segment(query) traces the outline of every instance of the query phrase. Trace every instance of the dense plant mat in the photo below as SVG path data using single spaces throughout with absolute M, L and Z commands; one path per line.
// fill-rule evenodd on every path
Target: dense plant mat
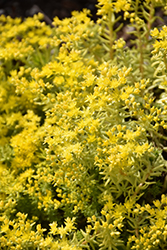
M 0 249 L 36 249 L 76 250 L 87 249 L 91 250 L 156 249 L 165 249 L 167 233 L 167 180 L 166 176 L 167 138 L 167 26 L 154 27 L 156 19 L 155 10 L 161 8 L 165 16 L 166 8 L 166 1 L 133 1 L 127 0 L 109 1 L 99 0 L 98 11 L 99 18 L 96 23 L 91 20 L 89 11 L 73 12 L 72 17 L 60 20 L 56 16 L 51 27 L 43 21 L 42 13 L 23 20 L 0 16 L 0 165 Z M 133 38 L 130 47 L 117 35 L 126 23 Z

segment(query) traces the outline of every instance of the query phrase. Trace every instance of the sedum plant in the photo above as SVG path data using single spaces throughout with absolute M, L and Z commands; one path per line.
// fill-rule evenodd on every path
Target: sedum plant
M 167 233 L 167 181 L 166 177 L 167 125 L 166 58 L 167 40 L 165 23 L 156 28 L 156 9 L 160 8 L 165 16 L 166 10 L 166 1 L 98 0 L 98 22 L 91 21 L 89 10 L 72 13 L 72 17 L 61 20 L 54 18 L 52 27 L 44 23 L 42 13 L 24 20 L 0 16 L 0 30 L 1 34 L 0 47 L 0 200 L 0 249 L 16 249 L 35 250 L 40 249 L 79 250 L 83 249 L 94 250 L 165 249 Z M 131 46 L 118 34 L 127 26 L 133 36 Z

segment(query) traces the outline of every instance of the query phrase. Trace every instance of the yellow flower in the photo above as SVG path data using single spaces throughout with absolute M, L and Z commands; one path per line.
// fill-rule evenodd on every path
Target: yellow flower
M 130 1 L 124 0 L 117 0 L 114 4 L 115 9 L 114 7 L 114 9 L 116 13 L 120 12 L 121 10 L 126 11 L 128 11 L 130 8 L 130 4 L 128 2 Z
M 156 28 L 155 28 L 150 32 L 151 36 L 155 37 L 158 36 L 159 32 L 160 31 Z
M 58 230 L 57 226 L 57 222 L 52 222 L 54 223 L 50 223 L 49 226 L 51 227 L 50 232 L 51 234 L 56 235 Z
M 150 146 L 148 143 L 145 143 L 142 145 L 137 144 L 134 149 L 134 151 L 137 155 L 138 157 L 145 153 L 149 150 Z
M 62 238 L 66 235 L 68 231 L 66 227 L 63 227 L 63 225 L 60 227 L 58 227 L 57 232 L 58 235 L 59 233 L 61 238 Z
M 68 218 L 65 219 L 65 229 L 67 232 L 71 232 L 73 230 L 77 228 L 74 226 L 74 224 L 75 218 L 73 217 L 72 219 L 68 217 Z

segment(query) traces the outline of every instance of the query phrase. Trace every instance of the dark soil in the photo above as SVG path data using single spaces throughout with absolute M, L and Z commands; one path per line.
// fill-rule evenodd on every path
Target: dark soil
M 91 17 L 96 20 L 96 9 L 95 5 L 97 4 L 97 0 L 0 0 L 0 15 L 3 14 L 11 16 L 13 18 L 18 17 L 22 17 L 22 18 L 30 16 L 32 16 L 40 11 L 42 12 L 52 20 L 56 16 L 57 16 L 61 19 L 65 18 L 66 17 L 70 17 L 73 10 L 77 10 L 80 11 L 84 8 L 90 9 L 93 16 Z

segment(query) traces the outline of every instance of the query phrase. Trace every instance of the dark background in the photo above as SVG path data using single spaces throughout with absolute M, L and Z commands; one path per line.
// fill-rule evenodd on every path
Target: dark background
M 13 18 L 18 17 L 22 17 L 22 18 L 30 16 L 32 16 L 40 11 L 40 10 L 52 20 L 56 16 L 57 16 L 61 19 L 65 18 L 66 17 L 70 17 L 73 10 L 77 10 L 80 11 L 84 8 L 90 9 L 92 14 L 92 19 L 96 19 L 96 9 L 95 5 L 97 4 L 97 0 L 0 0 L 0 15 L 3 14 L 11 16 Z

